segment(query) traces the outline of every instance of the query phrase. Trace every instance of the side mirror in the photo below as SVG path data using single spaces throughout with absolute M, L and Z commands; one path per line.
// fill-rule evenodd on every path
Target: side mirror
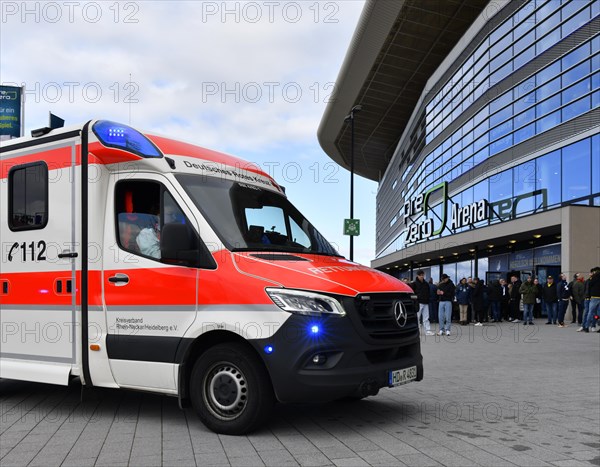
M 216 265 L 212 256 L 204 244 L 198 240 L 197 235 L 188 224 L 174 223 L 168 223 L 162 227 L 160 243 L 161 249 L 161 260 L 168 262 L 207 269 L 216 269 Z

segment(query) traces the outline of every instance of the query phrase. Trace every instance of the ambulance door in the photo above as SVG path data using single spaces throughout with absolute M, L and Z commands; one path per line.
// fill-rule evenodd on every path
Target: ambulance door
M 115 381 L 121 386 L 171 393 L 177 393 L 178 350 L 185 332 L 195 319 L 197 303 L 198 269 L 185 262 L 174 262 L 161 259 L 160 240 L 161 230 L 165 224 L 176 223 L 187 225 L 194 234 L 198 229 L 190 212 L 167 179 L 159 174 L 137 174 L 124 179 L 122 174 L 113 178 L 110 183 L 105 235 L 105 250 L 112 254 L 104 254 L 103 283 L 108 332 L 105 344 L 110 365 Z
M 0 186 L 3 216 L 0 231 L 2 242 L 2 253 L 0 273 L 0 323 L 2 331 L 2 341 L 0 345 L 0 378 L 15 379 L 67 385 L 70 375 L 78 373 L 76 278 L 80 252 L 77 234 L 78 209 L 76 180 L 77 135 L 65 134 L 65 140 L 46 144 L 39 141 L 24 144 L 16 151 L 2 154 L 2 182 Z

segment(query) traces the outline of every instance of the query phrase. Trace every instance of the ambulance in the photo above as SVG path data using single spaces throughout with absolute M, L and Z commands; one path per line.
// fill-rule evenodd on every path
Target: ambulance
M 388 275 L 345 259 L 288 200 L 282 187 L 259 167 L 234 157 L 176 140 L 143 133 L 127 125 L 97 119 L 78 126 L 32 132 L 34 136 L 5 141 L 0 147 L 0 228 L 2 251 L 0 274 L 0 378 L 65 385 L 77 377 L 85 387 L 123 388 L 177 396 L 181 407 L 192 406 L 206 426 L 218 433 L 244 434 L 265 423 L 276 403 L 323 402 L 376 395 L 380 389 L 423 379 L 422 357 L 414 295 L 408 286 Z

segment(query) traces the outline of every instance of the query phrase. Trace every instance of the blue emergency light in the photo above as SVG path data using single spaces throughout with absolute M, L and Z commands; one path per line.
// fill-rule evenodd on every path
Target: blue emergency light
M 100 120 L 95 123 L 92 128 L 95 135 L 104 146 L 121 149 L 135 154 L 144 158 L 161 158 L 164 156 L 157 147 L 144 135 L 133 128 L 126 125 L 104 120 Z

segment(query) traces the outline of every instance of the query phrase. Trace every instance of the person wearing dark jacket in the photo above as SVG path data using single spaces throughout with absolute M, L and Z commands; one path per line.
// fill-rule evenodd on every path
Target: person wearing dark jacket
M 565 274 L 561 272 L 560 278 L 557 284 L 558 304 L 558 327 L 562 328 L 566 327 L 564 321 L 570 298 L 570 292 L 566 278 L 567 278 Z
M 520 290 L 520 294 L 522 295 L 523 305 L 524 310 L 523 313 L 523 317 L 524 325 L 533 325 L 533 308 L 535 304 L 536 300 L 537 292 L 537 288 L 533 282 L 532 278 L 530 275 L 525 282 L 521 285 Z
M 492 281 L 488 289 L 488 297 L 490 302 L 492 319 L 493 322 L 500 322 L 502 317 L 501 312 L 501 303 L 503 290 L 501 285 L 499 281 L 495 280 L 496 281 Z
M 541 284 L 539 283 L 539 279 L 536 277 L 534 280 L 534 284 L 536 287 L 536 303 L 534 306 L 534 318 L 540 318 L 541 316 L 542 304 L 542 294 L 543 288 Z
M 437 286 L 433 282 L 433 278 L 430 277 L 429 281 L 430 295 L 429 309 L 430 311 L 430 322 L 437 322 L 438 318 L 438 308 L 439 302 L 437 294 Z
M 451 328 L 452 308 L 452 303 L 455 297 L 455 286 L 447 274 L 442 274 L 441 281 L 438 285 L 437 294 L 439 298 L 439 314 L 438 314 L 440 330 L 438 335 L 443 335 L 444 333 L 449 336 Z
M 558 291 L 555 283 L 552 276 L 547 276 L 547 283 L 543 286 L 542 293 L 542 298 L 544 303 L 544 307 L 548 318 L 547 324 L 557 324 Z
M 518 278 L 517 275 L 512 275 L 510 288 L 509 317 L 508 321 L 515 322 L 519 322 L 520 310 L 520 302 L 521 298 L 519 290 L 522 283 Z
M 595 315 L 600 314 L 600 267 L 595 267 L 590 271 L 589 286 L 588 284 L 587 296 L 589 299 L 589 309 L 586 317 L 586 321 L 584 327 L 584 332 L 589 332 L 590 328 L 595 327 L 596 321 Z M 597 330 L 600 331 L 600 326 Z
M 591 275 L 591 273 L 589 278 L 584 281 L 584 290 L 583 294 L 584 296 L 583 309 L 584 309 L 582 321 L 582 326 L 581 331 L 589 332 L 585 331 L 589 310 L 590 299 L 589 292 L 589 286 Z
M 416 280 L 410 284 L 417 297 L 417 301 L 419 305 L 419 309 L 417 317 L 419 323 L 422 317 L 424 329 L 426 335 L 435 335 L 430 329 L 429 313 L 430 291 L 429 283 L 425 279 L 425 274 L 423 270 L 418 270 Z
M 471 298 L 471 292 L 472 288 L 467 284 L 467 278 L 462 278 L 456 288 L 456 297 L 459 307 L 460 313 L 460 319 L 459 323 L 462 325 L 468 325 L 468 307 L 470 303 Z
M 572 321 L 577 323 L 581 325 L 580 330 L 582 330 L 584 307 L 584 283 L 583 274 L 578 273 L 574 275 L 574 279 L 570 287 L 571 296 L 572 316 Z
M 474 311 L 476 317 L 476 321 L 475 326 L 483 326 L 482 322 L 485 320 L 484 311 L 484 291 L 482 282 L 480 281 L 478 277 L 475 277 L 472 284 L 471 301 Z
M 502 294 L 501 303 L 500 301 L 501 307 L 501 313 L 502 319 L 507 320 L 509 319 L 510 307 L 509 309 L 510 301 L 510 292 L 507 283 L 505 279 L 500 279 L 500 285 Z

